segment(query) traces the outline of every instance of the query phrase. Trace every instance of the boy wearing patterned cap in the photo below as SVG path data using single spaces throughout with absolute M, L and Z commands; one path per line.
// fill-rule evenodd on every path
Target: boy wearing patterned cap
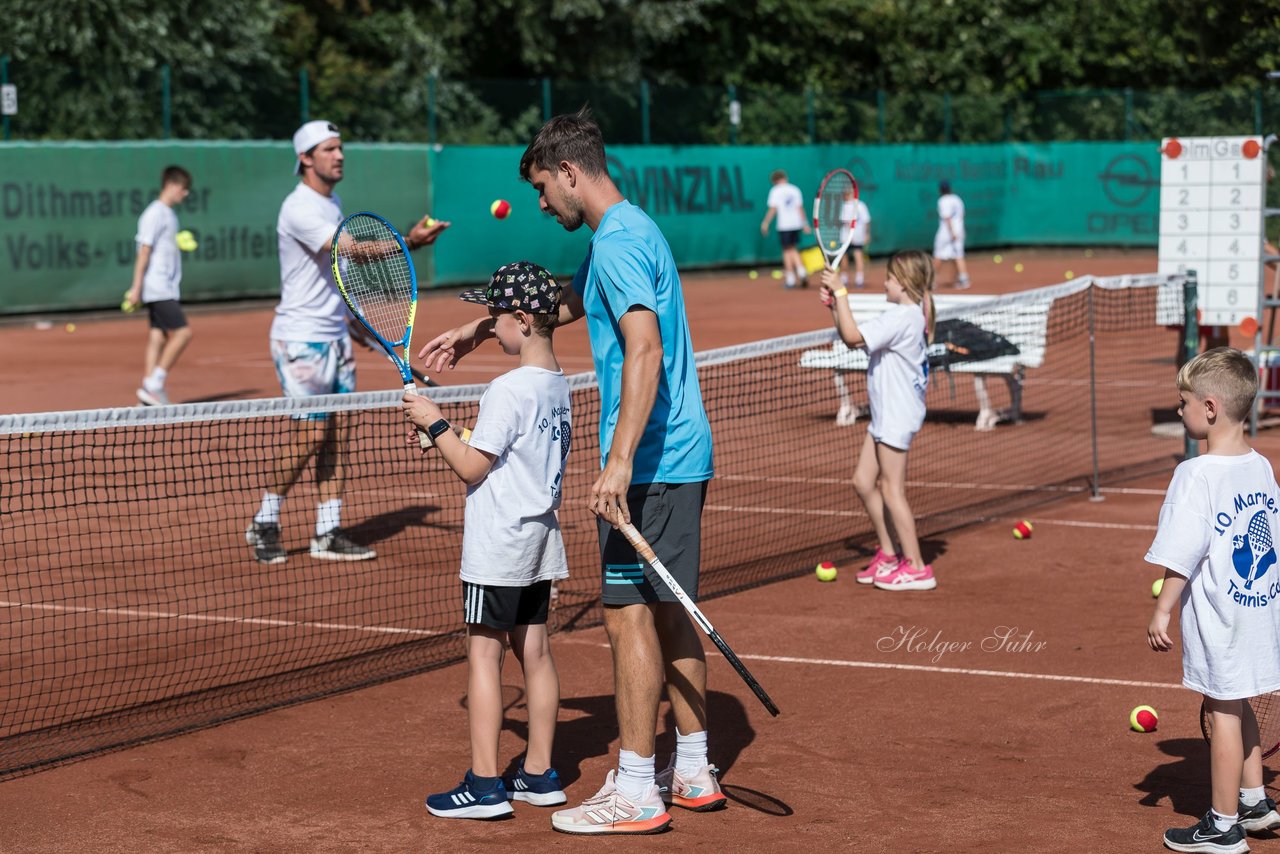
M 552 338 L 560 306 L 560 286 L 546 270 L 525 260 L 499 267 L 485 288 L 463 292 L 461 300 L 488 305 L 496 336 L 504 352 L 520 358 L 520 366 L 492 381 L 481 398 L 477 421 L 467 441 L 456 435 L 436 404 L 421 394 L 406 393 L 403 399 L 405 418 L 416 426 L 408 432 L 415 447 L 417 428 L 425 430 L 448 465 L 467 486 L 461 566 L 469 671 L 468 698 L 473 766 L 454 790 L 428 796 L 425 806 L 434 815 L 451 818 L 491 818 L 511 813 L 510 799 L 545 807 L 562 804 L 566 799 L 558 776 L 550 763 L 559 699 L 558 675 L 549 648 L 546 626 L 552 583 L 568 576 L 565 552 L 556 514 L 561 502 L 562 478 L 571 441 L 570 388 L 553 351 Z M 528 751 L 514 776 L 500 777 L 498 747 L 503 715 L 501 673 L 504 649 L 508 641 L 524 672 L 529 713 Z

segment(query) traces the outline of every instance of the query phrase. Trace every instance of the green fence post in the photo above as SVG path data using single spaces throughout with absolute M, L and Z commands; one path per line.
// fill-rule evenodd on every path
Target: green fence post
M 437 80 L 437 75 L 433 72 L 427 79 L 428 91 L 428 143 L 434 146 L 438 140 Z
M 1124 88 L 1124 140 L 1129 142 L 1132 136 L 1133 120 L 1133 92 L 1131 87 Z
M 877 125 L 879 142 L 883 145 L 886 141 L 886 93 L 882 90 L 878 89 L 876 94 L 877 104 Z
M 1006 102 L 1004 109 L 1004 128 L 1003 141 L 1007 142 L 1011 141 L 1012 135 L 1012 125 L 1013 121 L 1012 112 L 1012 103 Z
M 545 77 L 542 80 L 542 101 L 543 119 L 544 123 L 550 120 L 553 116 L 552 91 L 551 82 L 549 78 Z
M 647 81 L 641 80 L 640 86 L 641 108 L 642 138 L 642 142 L 645 146 L 650 144 L 650 96 L 649 87 Z
M 7 85 L 9 81 L 8 73 L 10 58 L 8 55 L 0 56 L 0 85 Z M 3 128 L 3 141 L 10 141 L 10 118 L 7 114 L 3 116 L 2 124 Z
M 300 102 L 300 111 L 301 123 L 304 124 L 309 121 L 309 82 L 307 69 L 304 67 L 299 70 Z
M 944 93 L 943 100 L 943 143 L 949 143 L 953 140 L 951 138 L 952 132 L 952 106 L 950 93 Z
M 171 133 L 171 72 L 170 65 L 166 63 L 161 67 L 162 81 L 162 138 L 166 140 L 170 139 Z
M 808 138 L 810 146 L 816 144 L 816 128 L 815 105 L 814 91 L 812 85 L 806 86 L 806 102 L 807 118 Z
M 735 84 L 729 84 L 727 89 L 729 108 L 729 141 L 731 145 L 737 145 L 738 128 L 740 117 L 740 107 L 737 100 Z

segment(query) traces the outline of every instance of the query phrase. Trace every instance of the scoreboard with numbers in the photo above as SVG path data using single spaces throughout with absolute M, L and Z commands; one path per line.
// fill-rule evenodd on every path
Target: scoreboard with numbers
M 1162 142 L 1158 259 L 1161 274 L 1193 269 L 1197 275 L 1201 325 L 1244 325 L 1247 335 L 1256 330 L 1262 283 L 1262 243 L 1266 172 L 1263 139 L 1258 136 L 1234 137 L 1189 137 L 1165 138 Z

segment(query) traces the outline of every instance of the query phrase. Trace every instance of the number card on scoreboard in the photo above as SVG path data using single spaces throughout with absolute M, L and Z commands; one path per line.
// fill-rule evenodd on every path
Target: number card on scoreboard
M 1262 282 L 1263 214 L 1266 176 L 1263 142 L 1260 136 L 1165 138 L 1162 143 L 1158 261 L 1161 274 L 1194 269 L 1198 278 L 1200 319 L 1202 325 L 1235 325 L 1257 320 Z

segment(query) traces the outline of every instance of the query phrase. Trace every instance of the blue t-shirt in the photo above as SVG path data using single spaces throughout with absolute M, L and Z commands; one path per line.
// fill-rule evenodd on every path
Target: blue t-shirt
M 608 208 L 592 238 L 590 252 L 573 280 L 573 289 L 582 296 L 601 397 L 600 431 L 601 467 L 607 459 L 620 411 L 625 340 L 619 323 L 623 315 L 635 305 L 655 312 L 663 345 L 663 367 L 656 398 L 633 462 L 632 483 L 682 483 L 709 480 L 713 473 L 711 430 L 702 401 L 680 282 L 670 247 L 656 224 L 641 209 L 624 200 Z

